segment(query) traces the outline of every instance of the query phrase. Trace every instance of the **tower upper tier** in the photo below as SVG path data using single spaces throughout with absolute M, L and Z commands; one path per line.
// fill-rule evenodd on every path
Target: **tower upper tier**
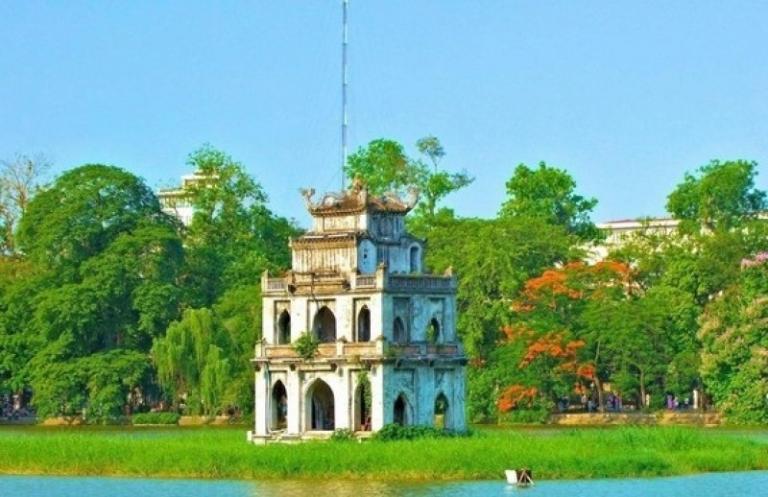
M 381 196 L 371 195 L 361 181 L 355 180 L 351 188 L 339 193 L 327 193 L 315 201 L 313 189 L 302 190 L 306 205 L 313 219 L 312 229 L 299 238 L 291 242 L 292 254 L 292 270 L 296 273 L 332 274 L 341 275 L 374 273 L 379 265 L 384 264 L 390 273 L 420 273 L 422 269 L 422 242 L 407 233 L 405 226 L 405 216 L 415 205 L 418 200 L 418 190 L 410 190 L 405 200 L 393 192 Z

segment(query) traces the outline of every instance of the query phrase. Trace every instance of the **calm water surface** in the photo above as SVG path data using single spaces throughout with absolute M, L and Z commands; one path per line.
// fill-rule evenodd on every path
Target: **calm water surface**
M 753 472 L 710 474 L 670 478 L 540 482 L 534 488 L 518 490 L 500 481 L 427 484 L 406 484 L 375 482 L 329 481 L 289 481 L 265 483 L 222 481 L 172 480 L 149 480 L 91 477 L 0 476 L 0 497 L 137 497 L 269 497 L 327 496 L 346 497 L 402 497 L 406 496 L 427 497 L 485 497 L 522 495 L 526 497 L 757 497 L 768 496 L 768 471 Z

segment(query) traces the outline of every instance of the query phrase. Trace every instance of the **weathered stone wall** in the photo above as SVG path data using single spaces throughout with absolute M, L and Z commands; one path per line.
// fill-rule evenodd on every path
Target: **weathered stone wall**
M 407 326 L 410 342 L 424 342 L 428 340 L 427 331 L 431 321 L 434 317 L 440 325 L 440 334 L 439 339 L 440 343 L 457 341 L 456 330 L 456 316 L 455 299 L 454 295 L 436 294 L 386 294 L 383 299 L 383 315 L 391 318 L 383 323 L 384 329 L 383 335 L 390 341 L 394 340 L 393 326 L 395 317 L 400 317 Z
M 256 372 L 256 411 L 255 435 L 260 436 L 267 436 L 272 430 L 274 410 L 272 390 L 279 380 L 286 387 L 288 409 L 286 434 L 299 435 L 310 430 L 310 415 L 311 389 L 314 383 L 320 380 L 326 383 L 333 393 L 334 401 L 334 420 L 336 429 L 357 429 L 355 421 L 361 417 L 355 402 L 355 396 L 361 373 L 365 370 L 371 386 L 371 423 L 373 431 L 380 429 L 384 423 L 382 414 L 384 410 L 383 379 L 381 366 L 375 366 L 366 371 L 362 365 L 347 364 L 334 368 L 320 366 L 311 370 L 304 370 L 285 368 L 272 371 L 265 369 Z
M 465 408 L 465 380 L 464 367 L 459 365 L 431 365 L 427 364 L 398 366 L 389 364 L 384 366 L 384 388 L 382 402 L 384 424 L 394 423 L 394 407 L 398 397 L 402 395 L 407 405 L 407 424 L 433 425 L 435 413 L 435 400 L 442 393 L 448 401 L 448 411 L 444 427 L 462 431 L 466 429 Z
M 383 317 L 382 302 L 383 294 L 379 292 L 358 292 L 333 296 L 293 296 L 289 299 L 285 297 L 263 297 L 262 322 L 263 338 L 267 344 L 277 344 L 276 336 L 279 317 L 284 309 L 289 310 L 291 321 L 291 344 L 304 332 L 311 332 L 315 314 L 324 306 L 329 308 L 333 313 L 336 320 L 336 337 L 351 342 L 355 340 L 355 332 L 359 310 L 365 304 L 369 309 L 371 321 L 371 341 L 382 335 Z

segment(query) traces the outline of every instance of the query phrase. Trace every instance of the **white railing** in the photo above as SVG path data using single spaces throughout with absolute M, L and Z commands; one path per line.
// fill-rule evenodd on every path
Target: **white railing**
M 371 288 L 376 286 L 376 275 L 357 275 L 356 278 L 356 287 L 360 288 L 361 287 Z

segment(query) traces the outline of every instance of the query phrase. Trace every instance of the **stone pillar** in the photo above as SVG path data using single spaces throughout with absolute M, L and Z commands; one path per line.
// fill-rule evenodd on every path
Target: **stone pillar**
M 300 381 L 300 373 L 297 371 L 288 371 L 286 384 L 288 405 L 287 420 L 287 433 L 292 434 L 297 434 L 301 432 L 301 421 L 303 417 L 304 404 L 302 400 L 303 393 L 302 390 L 302 385 Z
M 262 366 L 259 371 L 255 371 L 255 405 L 254 418 L 255 416 L 254 433 L 257 436 L 266 436 L 268 433 L 269 396 L 268 389 L 268 371 Z
M 341 375 L 338 379 L 334 391 L 335 429 L 353 429 L 353 417 L 350 407 L 352 406 L 351 397 L 351 375 L 349 370 L 346 366 L 341 370 Z
M 451 417 L 452 429 L 462 432 L 467 430 L 465 398 L 466 400 L 466 378 L 465 371 L 463 366 L 458 366 L 453 372 L 453 386 L 452 405 L 449 407 L 451 411 Z
M 373 367 L 368 374 L 371 387 L 371 421 L 372 431 L 380 430 L 386 423 L 385 408 L 387 401 L 385 393 L 384 372 L 385 365 L 380 364 Z

